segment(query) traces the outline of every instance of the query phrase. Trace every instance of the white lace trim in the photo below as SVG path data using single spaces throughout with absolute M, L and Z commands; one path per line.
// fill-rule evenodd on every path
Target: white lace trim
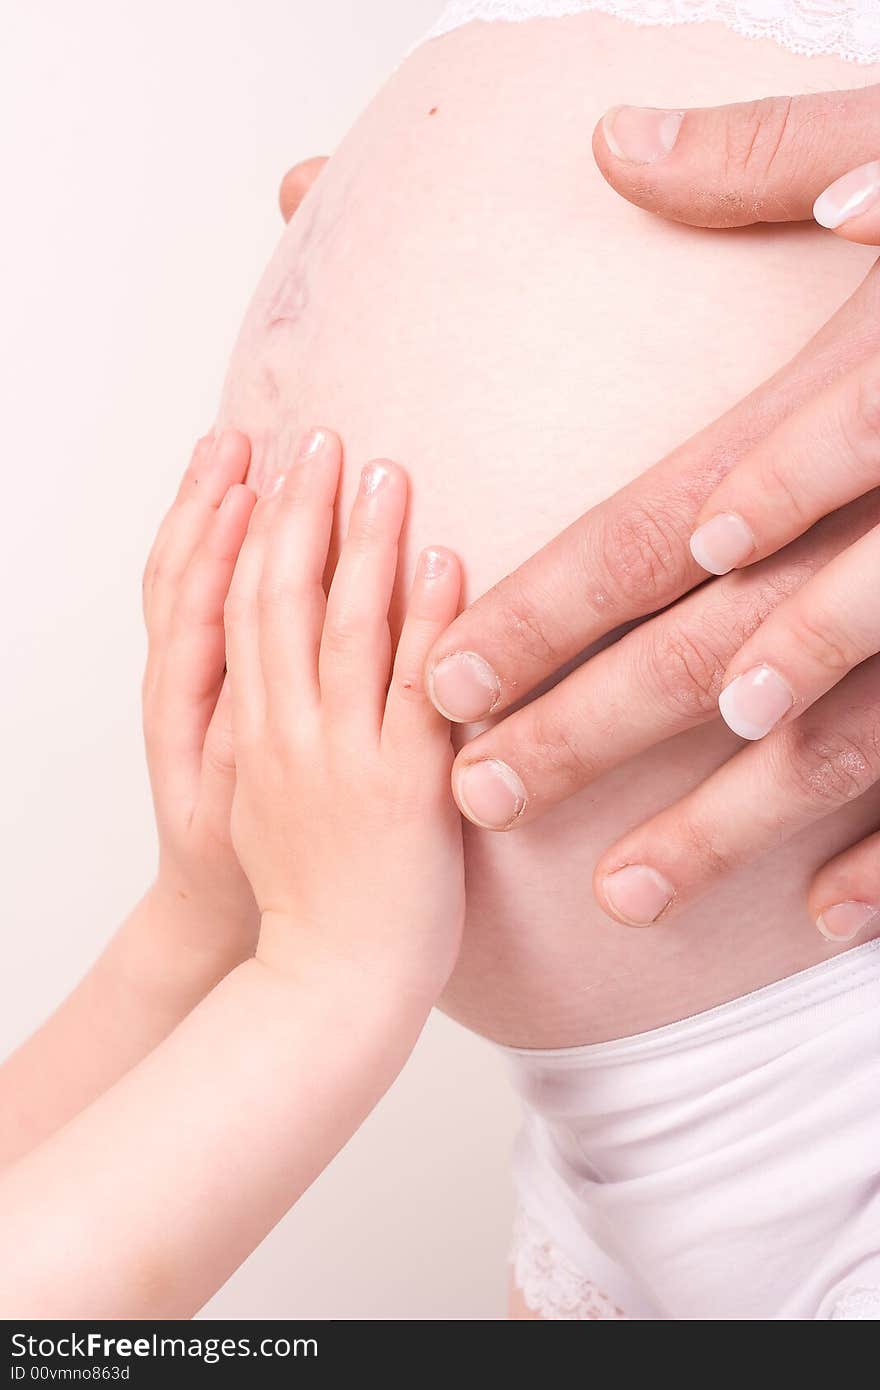
M 830 1320 L 880 1320 L 880 1288 L 857 1288 L 851 1290 L 835 1303 Z
M 515 1284 L 522 1294 L 528 1308 L 546 1320 L 626 1320 L 627 1316 L 609 1297 L 578 1269 L 572 1263 L 547 1236 L 540 1224 L 521 1208 L 515 1217 L 510 1255 Z
M 671 25 L 716 21 L 745 37 L 769 39 L 800 55 L 833 55 L 857 63 L 880 63 L 880 3 L 876 0 L 450 0 L 427 37 L 437 37 L 473 20 L 517 22 L 537 17 L 561 18 L 585 11 L 597 11 L 639 25 Z

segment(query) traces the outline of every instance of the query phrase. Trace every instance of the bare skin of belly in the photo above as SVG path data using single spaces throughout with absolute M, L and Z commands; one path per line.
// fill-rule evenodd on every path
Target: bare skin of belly
M 589 141 L 595 120 L 616 103 L 682 107 L 878 81 L 880 70 L 791 55 L 771 44 L 741 39 L 715 25 L 639 29 L 595 14 L 566 19 L 470 26 L 421 48 L 404 63 L 349 135 L 286 232 L 250 307 L 230 369 L 220 417 L 252 435 L 260 474 L 282 470 L 303 428 L 320 422 L 339 430 L 346 444 L 348 497 L 364 460 L 385 454 L 409 469 L 413 492 L 404 570 L 424 543 L 447 543 L 463 556 L 472 600 L 574 519 L 729 407 L 794 354 L 861 280 L 875 254 L 812 227 L 703 233 L 654 221 L 612 194 L 593 165 Z M 678 796 L 736 750 L 736 740 L 718 723 L 667 743 L 607 776 L 534 825 L 502 836 L 466 827 L 469 910 L 464 949 L 443 1003 L 448 1012 L 476 1031 L 515 1046 L 556 1048 L 623 1036 L 692 1014 L 824 959 L 829 949 L 805 914 L 804 894 L 814 868 L 878 822 L 880 797 L 864 798 L 728 880 L 672 926 L 637 932 L 608 922 L 593 901 L 590 876 L 599 852 L 627 828 Z

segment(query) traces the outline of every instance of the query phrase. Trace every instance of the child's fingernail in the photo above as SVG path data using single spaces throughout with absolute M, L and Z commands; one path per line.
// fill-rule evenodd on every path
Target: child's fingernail
M 832 183 L 816 200 L 813 207 L 813 217 L 822 227 L 833 230 L 866 212 L 880 199 L 880 161 L 874 161 L 850 171 Z
M 449 572 L 450 558 L 446 552 L 430 548 L 423 551 L 420 559 L 421 575 L 424 582 L 431 583 L 443 577 Z
M 607 112 L 602 122 L 603 134 L 610 150 L 617 157 L 637 164 L 652 164 L 667 156 L 676 143 L 685 112 L 626 106 L 619 106 Z
M 728 573 L 737 565 L 743 562 L 756 548 L 755 538 L 746 522 L 737 513 L 722 513 L 712 518 L 694 531 L 689 542 L 691 553 L 697 564 L 710 573 L 720 576 Z
M 439 661 L 430 673 L 428 682 L 430 697 L 437 710 L 446 717 L 456 722 L 471 722 L 488 716 L 498 703 L 501 695 L 500 681 L 488 663 L 474 651 L 455 652 Z
M 315 456 L 326 446 L 329 436 L 323 428 L 315 428 L 306 432 L 301 441 L 298 456 L 300 460 L 305 461 Z
M 827 907 L 818 918 L 816 924 L 821 934 L 832 943 L 851 940 L 871 921 L 880 913 L 880 906 L 857 901 L 847 901 Z
M 655 922 L 672 900 L 674 893 L 673 887 L 664 876 L 650 866 L 632 863 L 605 877 L 602 883 L 603 892 L 613 911 L 629 924 L 645 927 Z
M 361 484 L 364 495 L 373 496 L 380 490 L 390 476 L 390 470 L 387 465 L 380 463 L 372 463 L 363 468 L 361 476 Z
M 741 738 L 752 740 L 763 738 L 791 708 L 794 702 L 793 692 L 781 676 L 769 666 L 762 664 L 747 671 L 732 681 L 720 694 L 718 704 L 723 719 L 730 729 Z
M 479 826 L 497 830 L 507 828 L 520 816 L 526 805 L 527 794 L 521 779 L 507 764 L 495 759 L 487 759 L 464 768 L 457 778 L 456 787 L 460 806 L 469 819 Z

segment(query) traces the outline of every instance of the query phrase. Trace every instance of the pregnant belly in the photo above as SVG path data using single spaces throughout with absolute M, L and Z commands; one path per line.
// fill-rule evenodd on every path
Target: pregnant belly
M 254 298 L 232 360 L 221 415 L 252 434 L 260 472 L 278 471 L 304 427 L 321 422 L 340 430 L 347 447 L 347 496 L 364 460 L 384 453 L 410 469 L 413 497 L 404 569 L 422 545 L 436 541 L 457 548 L 466 565 L 469 598 L 475 597 L 583 512 L 731 405 L 796 351 L 862 278 L 873 255 L 808 227 L 713 234 L 660 224 L 616 198 L 594 170 L 590 132 L 604 109 L 622 100 L 676 107 L 880 79 L 834 60 L 805 60 L 712 26 L 642 30 L 593 14 L 562 20 L 472 26 L 423 47 L 408 59 L 354 128 L 287 232 Z M 804 914 L 803 893 L 814 868 L 864 829 L 878 805 L 855 805 L 728 881 L 672 927 L 637 933 L 609 923 L 591 899 L 591 874 L 598 853 L 628 827 L 681 794 L 734 751 L 735 741 L 717 722 L 630 762 L 530 827 L 501 837 L 467 828 L 468 920 L 464 951 L 444 1002 L 451 1014 L 492 1038 L 522 1046 L 562 1046 L 621 1036 L 697 1011 L 819 960 L 825 947 Z

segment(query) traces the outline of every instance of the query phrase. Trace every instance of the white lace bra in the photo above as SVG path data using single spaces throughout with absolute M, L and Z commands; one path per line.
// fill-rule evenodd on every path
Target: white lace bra
M 796 53 L 807 55 L 833 55 L 858 63 L 880 62 L 880 0 L 450 0 L 427 37 L 436 37 L 473 20 L 516 22 L 537 17 L 563 17 L 586 11 L 598 11 L 639 25 L 663 25 L 715 21 L 746 37 L 769 39 Z

